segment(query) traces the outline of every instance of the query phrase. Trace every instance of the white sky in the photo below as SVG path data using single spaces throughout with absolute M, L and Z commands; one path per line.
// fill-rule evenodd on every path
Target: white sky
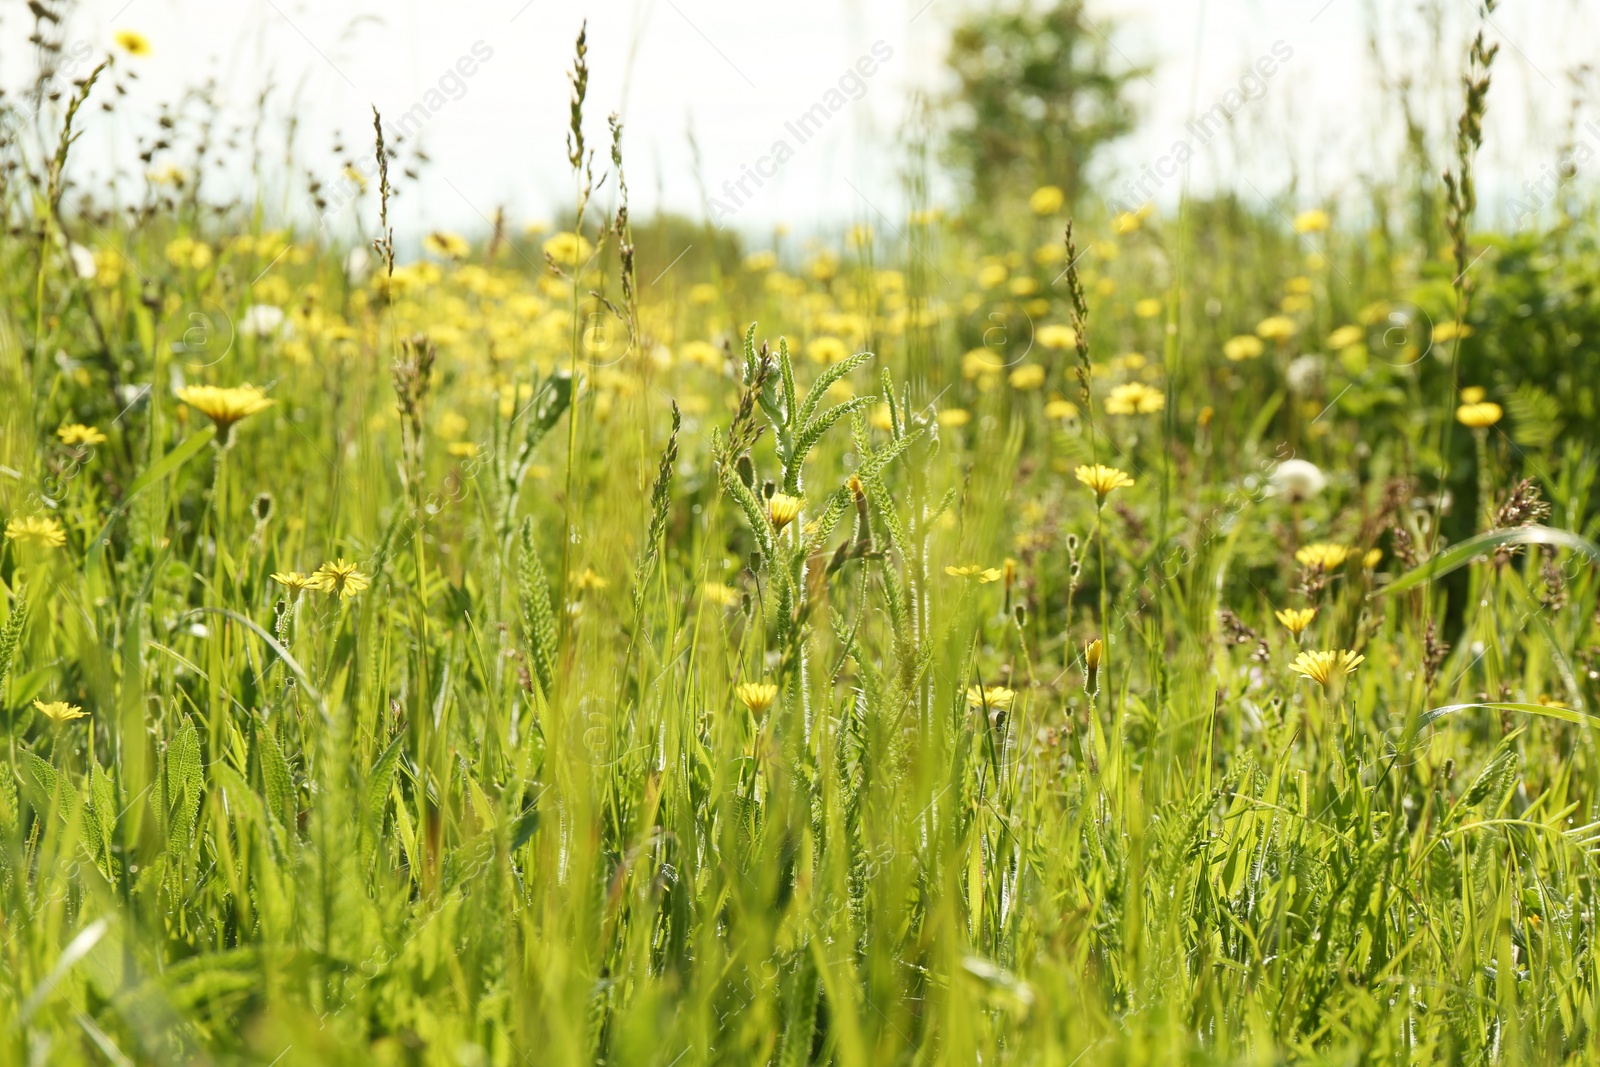
M 964 0 L 405 0 L 389 3 L 319 0 L 85 0 L 68 34 L 104 49 L 114 29 L 133 28 L 151 39 L 155 53 L 135 63 L 142 76 L 118 116 L 90 113 L 79 177 L 106 169 L 107 152 L 132 165 L 134 126 L 153 127 L 154 104 L 214 76 L 232 113 L 246 117 L 264 83 L 277 85 L 272 112 L 279 123 L 292 110 L 301 123 L 301 160 L 329 180 L 338 174 L 329 148 L 336 128 L 366 156 L 372 103 L 395 116 L 417 103 L 479 41 L 494 54 L 426 124 L 420 141 L 433 161 L 396 206 L 399 226 L 474 229 L 502 203 L 513 219 L 548 218 L 572 199 L 564 145 L 571 45 L 581 19 L 589 22 L 589 138 L 605 154 L 605 113 L 620 109 L 627 125 L 626 157 L 636 215 L 661 204 L 698 215 L 702 209 L 688 133 L 699 143 L 703 181 L 714 190 L 752 164 L 877 41 L 893 51 L 858 100 L 848 104 L 737 212 L 735 225 L 757 231 L 780 220 L 845 222 L 899 210 L 904 120 L 915 92 L 939 92 L 946 35 Z M 1442 50 L 1401 34 L 1415 4 L 1393 0 L 1091 0 L 1090 11 L 1122 54 L 1156 68 L 1135 90 L 1144 111 L 1140 129 L 1103 162 L 1105 173 L 1131 177 L 1169 152 L 1194 114 L 1208 108 L 1278 41 L 1294 53 L 1224 136 L 1198 150 L 1189 174 L 1197 188 L 1221 182 L 1275 196 L 1291 186 L 1301 204 L 1341 195 L 1360 201 L 1356 179 L 1393 168 L 1395 114 L 1374 87 L 1366 30 L 1375 17 L 1382 48 L 1420 79 L 1439 83 L 1422 116 L 1440 136 L 1460 106 L 1453 78 L 1476 15 L 1469 0 L 1438 0 L 1448 14 Z M 1506 0 L 1493 18 L 1491 38 L 1505 42 L 1497 63 L 1481 194 L 1486 214 L 1501 213 L 1518 186 L 1554 163 L 1575 90 L 1568 75 L 1600 46 L 1600 4 L 1583 0 Z M 26 8 L 15 2 L 0 9 L 0 57 L 8 80 L 25 65 Z M 1175 200 L 1179 178 L 1158 191 L 1159 201 Z M 1578 129 L 1600 152 L 1600 126 L 1588 134 Z M 1596 119 L 1592 73 L 1587 119 Z

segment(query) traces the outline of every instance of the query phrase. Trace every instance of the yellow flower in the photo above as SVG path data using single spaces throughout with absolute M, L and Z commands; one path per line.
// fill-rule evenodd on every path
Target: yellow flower
M 1255 358 L 1261 355 L 1264 350 L 1264 346 L 1260 338 L 1252 335 L 1238 335 L 1225 342 L 1223 346 L 1223 353 L 1228 360 L 1237 362 Z
M 938 425 L 946 427 L 957 428 L 967 425 L 971 420 L 970 412 L 960 408 L 950 408 L 939 412 L 937 416 Z
M 1470 337 L 1474 332 L 1472 327 L 1468 324 L 1459 324 L 1453 320 L 1436 324 L 1432 330 L 1432 339 L 1437 342 L 1443 342 Z
M 589 241 L 580 234 L 569 232 L 562 232 L 554 235 L 543 242 L 542 251 L 560 266 L 574 266 L 587 260 L 592 252 L 592 247 Z
M 1379 548 L 1372 548 L 1365 553 L 1362 560 L 1362 564 L 1364 568 L 1370 570 L 1376 568 L 1383 558 L 1383 551 Z
M 1037 364 L 1025 364 L 1014 369 L 1009 376 L 1009 382 L 1013 389 L 1024 391 L 1037 389 L 1043 385 L 1046 375 L 1045 367 Z
M 219 432 L 219 440 L 225 439 L 227 431 L 235 422 L 266 409 L 276 402 L 250 383 L 235 387 L 220 387 L 204 385 L 183 387 L 175 394 L 181 402 L 202 412 L 215 424 Z
M 722 607 L 731 607 L 739 605 L 742 601 L 742 597 L 739 591 L 722 583 L 716 582 L 706 582 L 703 587 L 703 594 L 706 599 Z
M 830 336 L 822 336 L 814 339 L 807 344 L 806 351 L 808 358 L 820 364 L 830 364 L 842 361 L 850 354 L 843 340 Z
M 124 29 L 115 32 L 113 36 L 115 43 L 131 56 L 142 57 L 150 54 L 152 50 L 149 40 L 141 34 L 131 30 Z
M 313 587 L 323 592 L 338 596 L 342 599 L 349 598 L 366 589 L 370 584 L 370 578 L 359 570 L 358 565 L 347 561 L 341 557 L 335 561 L 324 563 L 312 577 Z
M 80 707 L 64 701 L 59 701 L 46 703 L 36 699 L 33 702 L 35 708 L 57 725 L 73 720 L 85 717 L 87 713 Z
M 1052 243 L 1038 247 L 1033 254 L 1034 261 L 1038 266 L 1048 267 L 1061 262 L 1065 257 L 1065 250 L 1063 245 Z
M 767 500 L 767 515 L 775 531 L 780 531 L 797 518 L 805 504 L 804 499 L 781 493 L 776 493 Z
M 285 572 L 275 572 L 270 575 L 271 580 L 281 585 L 291 594 L 296 594 L 308 588 L 316 588 L 319 584 L 316 578 L 297 571 L 289 571 Z
M 1275 616 L 1293 635 L 1298 636 L 1309 626 L 1317 613 L 1316 608 L 1291 609 L 1276 610 Z
M 1457 420 L 1468 427 L 1476 429 L 1488 428 L 1498 422 L 1503 417 L 1503 410 L 1500 405 L 1492 402 L 1481 401 L 1474 403 L 1467 403 L 1458 407 L 1456 414 Z
M 1364 661 L 1365 656 L 1348 650 L 1302 651 L 1291 665 L 1291 670 L 1315 681 L 1326 688 L 1354 671 L 1359 664 Z
M 988 709 L 992 711 L 1004 711 L 1010 708 L 1015 696 L 1014 690 L 1001 686 L 981 686 L 973 685 L 967 690 L 967 701 L 969 706 L 975 709 Z
M 1102 639 L 1096 638 L 1085 644 L 1084 655 L 1085 668 L 1091 672 L 1097 670 L 1103 661 L 1104 647 Z
M 1136 316 L 1140 318 L 1153 318 L 1160 314 L 1162 307 L 1162 302 L 1156 298 L 1144 298 L 1136 302 L 1134 309 Z
M 1058 324 L 1050 324 L 1039 328 L 1036 335 L 1038 342 L 1047 349 L 1060 350 L 1075 347 L 1077 338 L 1076 332 L 1070 327 Z
M 1047 402 L 1044 408 L 1044 413 L 1047 418 L 1057 420 L 1064 420 L 1076 418 L 1080 413 L 1078 407 L 1072 402 L 1060 397 L 1056 397 Z
M 1324 571 L 1331 571 L 1342 565 L 1349 556 L 1351 551 L 1348 547 L 1331 543 L 1314 543 L 1303 547 L 1296 552 L 1295 559 L 1304 566 Z
M 1047 216 L 1057 213 L 1064 204 L 1064 193 L 1059 187 L 1052 185 L 1046 185 L 1038 188 L 1031 195 L 1029 201 L 1030 207 L 1036 215 Z
M 745 682 L 736 686 L 736 693 L 741 702 L 754 714 L 758 716 L 765 712 L 775 701 L 778 694 L 778 686 L 772 683 L 754 682 Z
M 423 238 L 422 245 L 425 250 L 434 254 L 453 259 L 464 259 L 470 254 L 470 244 L 465 238 L 456 233 L 444 231 L 432 231 Z
M 1294 220 L 1294 227 L 1297 233 L 1303 234 L 1323 231 L 1329 228 L 1331 220 L 1329 214 L 1321 209 L 1310 209 L 1297 214 Z
M 467 441 L 455 441 L 446 444 L 446 452 L 453 457 L 464 458 L 470 458 L 476 455 L 479 449 L 475 442 Z
M 1362 327 L 1352 324 L 1347 324 L 1334 330 L 1327 338 L 1327 344 L 1330 349 L 1340 350 L 1361 343 L 1365 335 Z
M 590 567 L 586 566 L 581 573 L 574 573 L 571 577 L 574 586 L 580 590 L 587 590 L 592 589 L 599 590 L 608 587 L 609 580 L 601 576 Z
M 76 423 L 62 425 L 57 431 L 57 435 L 62 442 L 70 446 L 92 446 L 105 442 L 108 438 L 95 427 Z
M 985 568 L 977 564 L 969 564 L 960 566 L 945 566 L 945 574 L 955 577 L 976 577 L 980 584 L 986 584 L 1000 579 L 1003 575 L 1003 571 L 999 568 Z
M 1135 482 L 1127 473 L 1117 468 L 1097 464 L 1093 466 L 1081 465 L 1074 470 L 1077 480 L 1091 489 L 1102 500 L 1111 492 L 1119 488 L 1132 486 Z
M 65 533 L 59 520 L 43 515 L 33 515 L 25 517 L 10 519 L 5 530 L 7 539 L 23 544 L 34 544 L 49 548 L 57 548 L 65 544 Z
M 1297 331 L 1297 327 L 1293 320 L 1284 316 L 1272 316 L 1263 320 L 1257 325 L 1256 332 L 1260 337 L 1271 340 L 1283 341 L 1293 336 Z
M 1167 404 L 1163 392 L 1141 383 L 1135 382 L 1116 386 L 1112 389 L 1103 406 L 1108 414 L 1123 415 L 1154 413 L 1163 410 Z
M 1141 227 L 1142 219 L 1136 212 L 1122 212 L 1112 218 L 1112 230 L 1119 235 L 1123 235 L 1137 231 Z
M 1482 402 L 1486 397 L 1486 390 L 1480 386 L 1470 386 L 1460 389 L 1460 399 L 1465 404 L 1477 404 Z

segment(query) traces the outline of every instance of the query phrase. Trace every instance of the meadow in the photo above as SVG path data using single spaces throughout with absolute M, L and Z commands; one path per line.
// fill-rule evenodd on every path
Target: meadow
M 1600 698 L 1596 473 L 1600 258 L 1592 209 L 1516 235 L 1474 230 L 1472 168 L 1493 54 L 1478 41 L 1435 215 L 1343 218 L 1329 205 L 1218 196 L 1112 214 L 1046 184 L 974 213 L 928 203 L 839 232 L 762 238 L 627 211 L 627 132 L 585 111 L 582 51 L 573 72 L 572 210 L 545 230 L 505 218 L 478 235 L 433 231 L 404 254 L 388 225 L 394 145 L 362 152 L 359 243 L 198 195 L 205 165 L 152 167 L 129 211 L 99 207 L 72 182 L 74 144 L 126 61 L 70 84 L 41 145 L 13 135 L 0 185 L 0 526 L 0 1062 L 39 1064 L 617 1064 L 1580 1063 L 1600 1055 L 1595 704 Z

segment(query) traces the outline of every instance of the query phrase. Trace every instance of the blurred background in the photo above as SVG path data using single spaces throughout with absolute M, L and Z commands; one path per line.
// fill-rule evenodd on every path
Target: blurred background
M 572 42 L 587 20 L 591 143 L 604 146 L 606 113 L 622 116 L 635 213 L 665 210 L 752 232 L 795 219 L 832 227 L 905 211 L 909 176 L 934 204 L 992 195 L 997 184 L 1057 184 L 1120 208 L 1175 205 L 1182 187 L 1363 211 L 1373 187 L 1442 167 L 1459 103 L 1459 70 L 1479 11 L 1462 0 L 1104 0 L 1002 6 L 947 0 L 824 0 L 806 5 L 759 0 L 467 0 L 389 4 L 262 0 L 113 0 L 45 5 L 14 0 L 0 7 L 0 81 L 13 101 L 27 95 L 32 64 L 19 61 L 42 40 L 60 46 L 64 80 L 85 72 L 124 30 L 148 42 L 148 54 L 119 57 L 119 121 L 89 124 L 74 173 L 83 186 L 114 178 L 130 198 L 142 171 L 175 165 L 201 141 L 225 158 L 216 198 L 262 185 L 267 212 L 351 228 L 355 208 L 315 203 L 316 191 L 338 186 L 343 165 L 371 158 L 371 106 L 392 122 L 407 122 L 395 222 L 403 237 L 427 226 L 484 231 L 498 208 L 520 221 L 558 218 L 573 198 L 564 152 Z M 1600 6 L 1583 0 L 1505 3 L 1490 17 L 1491 37 L 1503 46 L 1480 164 L 1481 223 L 1515 227 L 1539 182 L 1550 184 L 1564 154 L 1600 145 L 1591 54 L 1600 37 Z M 745 176 L 783 140 L 793 152 L 759 181 Z M 820 103 L 826 110 L 802 143 L 789 127 Z M 297 162 L 286 188 L 281 161 L 291 153 Z M 876 49 L 871 75 L 851 74 Z M 168 103 L 176 132 L 158 125 Z

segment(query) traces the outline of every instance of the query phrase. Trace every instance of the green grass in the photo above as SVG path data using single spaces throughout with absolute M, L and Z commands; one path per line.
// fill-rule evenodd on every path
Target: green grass
M 50 175 L 71 174 L 64 150 L 53 168 L 4 187 L 16 232 L 0 241 L 0 515 L 15 533 L 1 551 L 0 1042 L 4 1062 L 337 1064 L 1584 1063 L 1600 1050 L 1596 967 L 1596 508 L 1593 218 L 1518 239 L 1474 234 L 1475 292 L 1452 290 L 1453 262 L 1378 226 L 1300 235 L 1225 198 L 1124 226 L 1080 221 L 1086 350 L 1046 347 L 1040 327 L 1075 322 L 1055 218 L 1017 206 L 982 220 L 919 217 L 893 239 L 882 233 L 742 263 L 738 244 L 714 237 L 671 269 L 683 224 L 618 220 L 581 203 L 594 258 L 558 271 L 533 237 L 347 274 L 347 251 L 175 198 L 131 224 L 52 207 Z M 262 384 L 276 403 L 219 433 L 171 387 Z M 1366 661 L 1328 691 L 1289 669 L 1301 649 L 1353 649 Z M 351 560 L 371 584 L 344 598 L 273 579 Z M 1506 416 L 1480 432 L 1455 423 L 1459 386 L 1482 385 Z M 227 353 L 184 342 L 201 301 L 233 325 Z M 1290 327 L 1253 358 L 1228 360 L 1223 343 L 1280 314 Z M 1073 471 L 1095 461 L 1134 477 L 1100 506 Z M 1301 500 L 1281 489 L 1285 458 L 1315 462 L 1328 483 Z M 1313 542 L 1350 546 L 1350 560 L 1323 572 L 1294 558 Z M 1113 387 L 1151 387 L 1160 410 L 1116 415 Z M 247 333 L 248 307 L 283 307 L 289 328 Z M 806 499 L 796 522 L 768 522 L 772 491 Z M 97 426 L 105 442 L 70 445 L 55 432 L 68 422 Z M 1434 339 L 1466 294 L 1470 337 Z M 31 516 L 59 522 L 63 545 L 21 535 Z M 737 687 L 775 684 L 772 706 L 753 714 Z M 1298 641 L 1272 612 L 1317 607 Z M 54 724 L 34 701 L 78 704 L 86 717 Z M 69 242 L 96 252 L 96 276 L 76 272 Z

